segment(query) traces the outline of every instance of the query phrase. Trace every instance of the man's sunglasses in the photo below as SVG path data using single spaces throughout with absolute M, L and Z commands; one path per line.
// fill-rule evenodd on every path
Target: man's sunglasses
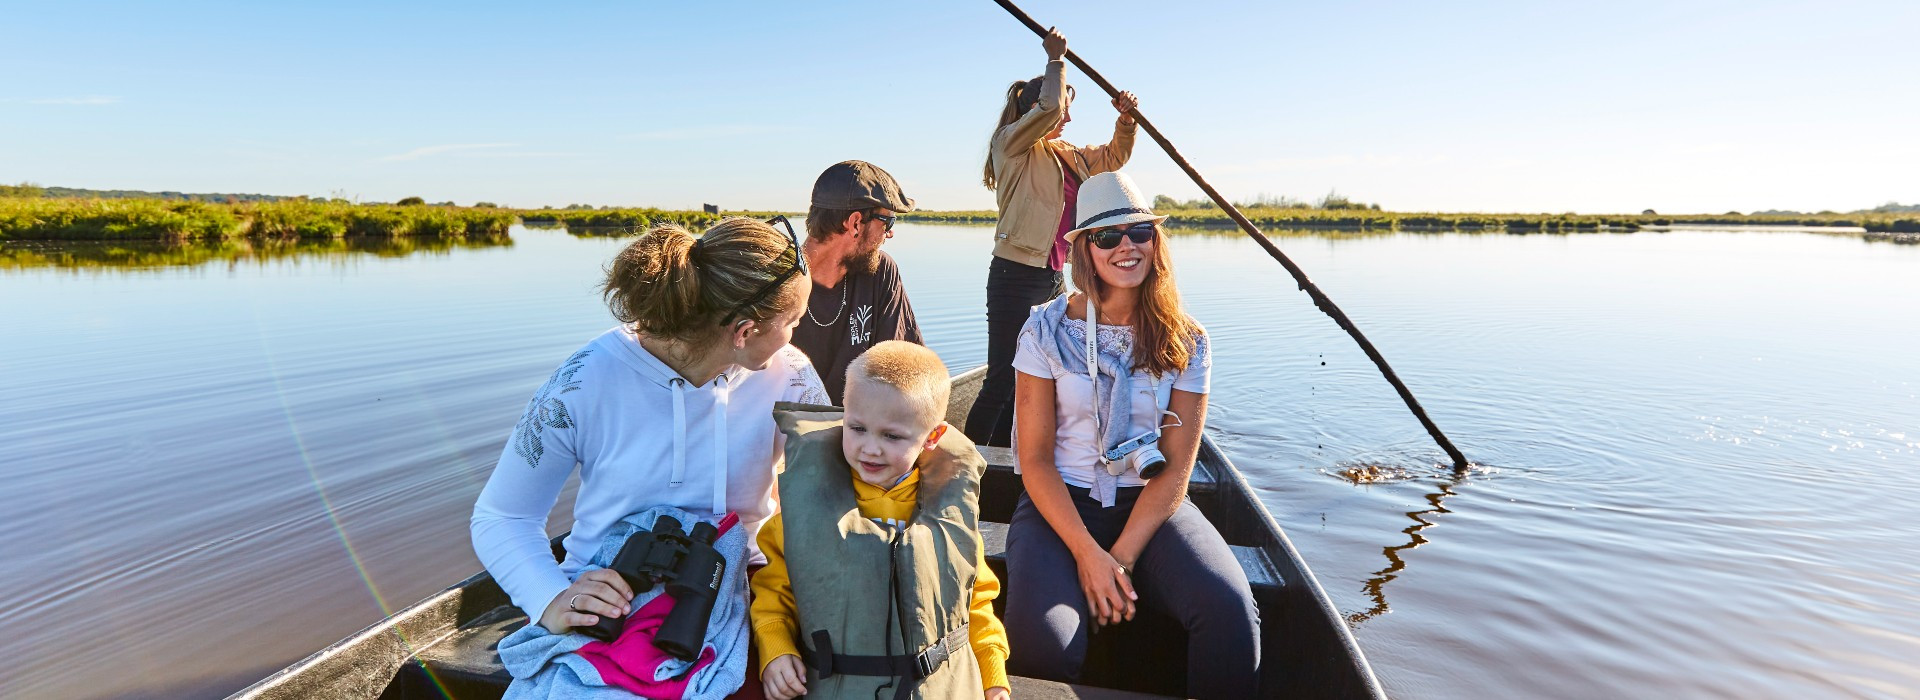
M 1111 228 L 1088 232 L 1087 235 L 1094 246 L 1100 249 L 1109 250 L 1118 247 L 1123 236 L 1129 239 L 1137 245 L 1146 243 L 1154 238 L 1158 231 L 1157 225 L 1152 221 L 1135 223 L 1123 228 Z
M 866 215 L 869 220 L 879 220 L 885 224 L 884 232 L 890 232 L 894 229 L 894 224 L 898 217 L 897 216 L 884 216 L 876 213 Z
M 805 256 L 791 223 L 783 216 L 775 216 L 765 222 L 770 225 L 777 224 L 784 228 L 789 241 L 788 251 L 794 255 L 794 262 L 745 300 L 735 307 L 722 319 L 721 326 L 727 326 L 747 309 L 760 303 L 797 273 L 809 273 Z

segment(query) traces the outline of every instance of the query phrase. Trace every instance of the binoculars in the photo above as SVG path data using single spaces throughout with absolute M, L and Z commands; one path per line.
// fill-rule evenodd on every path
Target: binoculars
M 650 531 L 636 532 L 624 544 L 609 568 L 622 577 L 636 594 L 649 591 L 656 585 L 665 585 L 665 593 L 675 598 L 675 604 L 653 639 L 654 646 L 678 659 L 692 662 L 699 655 L 726 564 L 724 558 L 711 546 L 719 533 L 713 524 L 697 522 L 689 533 L 683 533 L 680 521 L 661 515 Z M 602 641 L 613 642 L 624 628 L 627 619 L 602 616 L 595 624 L 577 630 Z

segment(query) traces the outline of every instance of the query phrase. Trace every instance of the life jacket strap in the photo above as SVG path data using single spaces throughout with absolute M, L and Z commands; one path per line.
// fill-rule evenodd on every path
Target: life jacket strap
M 830 635 L 826 630 L 817 630 L 812 635 L 812 649 L 803 643 L 799 650 L 804 661 L 822 680 L 836 673 L 862 676 L 905 677 L 917 680 L 927 678 L 943 666 L 950 657 L 965 650 L 970 641 L 968 624 L 962 624 L 918 653 L 888 656 L 878 655 L 850 655 L 833 653 Z

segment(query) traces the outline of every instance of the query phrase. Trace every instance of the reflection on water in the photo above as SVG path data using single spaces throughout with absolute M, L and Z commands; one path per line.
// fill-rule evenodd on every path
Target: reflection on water
M 1425 544 L 1429 541 L 1423 532 L 1438 522 L 1430 516 L 1449 513 L 1442 502 L 1446 497 L 1454 495 L 1454 488 L 1466 477 L 1464 472 L 1439 484 L 1437 492 L 1425 494 L 1428 508 L 1405 513 L 1415 523 L 1400 531 L 1409 537 L 1408 542 L 1384 547 L 1382 553 L 1390 563 L 1388 567 L 1374 572 L 1364 585 L 1366 593 L 1374 603 L 1368 610 L 1347 614 L 1348 625 L 1356 627 L 1361 623 L 1390 610 L 1385 591 L 1386 584 L 1394 580 L 1407 566 L 1407 559 L 1402 556 L 1403 552 Z
M 304 259 L 339 259 L 357 256 L 394 258 L 423 254 L 445 254 L 455 250 L 512 246 L 512 237 L 503 233 L 495 235 L 472 235 L 461 238 L 427 237 L 346 237 L 335 239 L 266 239 L 246 238 L 209 242 L 171 243 L 139 241 L 108 242 L 86 241 L 34 241 L 0 242 L 0 269 L 55 268 L 65 270 L 102 272 L 118 269 L 186 267 L 218 262 L 233 265 Z
M 1275 240 L 1367 332 L 1434 418 L 1474 462 L 1500 466 L 1458 478 L 1370 361 L 1245 236 L 1226 228 L 1171 235 L 1183 298 L 1213 339 L 1214 363 L 1208 425 L 1309 562 L 1394 697 L 1903 697 L 1920 687 L 1920 550 L 1912 545 L 1920 469 L 1920 328 L 1899 301 L 1920 299 L 1920 249 L 1803 233 L 1457 234 L 1366 232 L 1275 233 Z M 466 532 L 472 505 L 529 395 L 571 351 L 612 324 L 596 289 L 605 263 L 626 240 L 515 227 L 511 246 L 401 240 L 174 249 L 115 246 L 0 246 L 0 528 L 1 695 L 29 697 L 219 697 L 478 570 Z M 902 224 L 890 243 L 928 343 L 955 369 L 984 362 L 984 291 L 991 227 Z M 140 629 L 74 654 L 75 630 L 123 630 Z M 550 527 L 567 523 L 565 498 Z

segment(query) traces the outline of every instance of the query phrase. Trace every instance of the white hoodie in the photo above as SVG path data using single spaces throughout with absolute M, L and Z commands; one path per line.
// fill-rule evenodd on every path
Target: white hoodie
M 752 543 L 762 522 L 776 509 L 773 493 L 774 477 L 784 446 L 770 414 L 776 401 L 829 403 L 820 379 L 804 354 L 790 345 L 779 350 L 766 370 L 752 371 L 734 366 L 703 386 L 693 386 L 644 348 L 629 329 L 617 326 L 572 355 L 534 395 L 477 502 L 471 521 L 471 538 L 478 558 L 516 605 L 535 621 L 593 555 L 609 527 L 625 516 L 657 506 L 673 506 L 698 514 L 738 513 Z M 576 463 L 581 473 L 564 563 L 554 564 L 545 522 Z M 763 561 L 756 549 L 752 560 Z

